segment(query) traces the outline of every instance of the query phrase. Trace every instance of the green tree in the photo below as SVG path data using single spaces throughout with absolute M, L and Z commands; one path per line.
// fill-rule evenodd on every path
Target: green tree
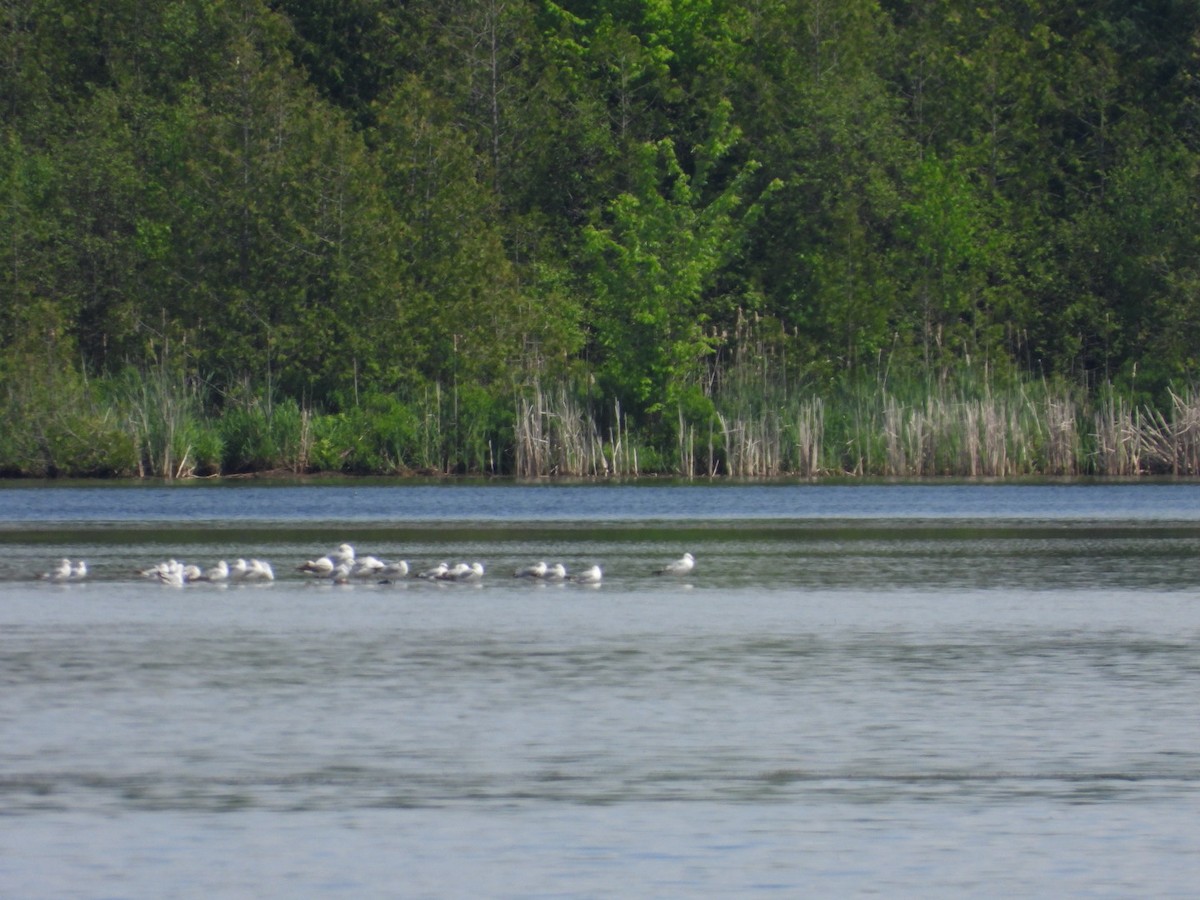
M 691 150 L 696 167 L 690 175 L 683 170 L 670 140 L 642 146 L 639 184 L 613 201 L 602 223 L 585 229 L 584 252 L 589 265 L 589 283 L 595 299 L 591 311 L 603 385 L 630 409 L 656 415 L 679 399 L 682 388 L 697 376 L 703 359 L 712 352 L 714 339 L 707 327 L 713 311 L 732 300 L 707 295 L 720 268 L 737 254 L 757 205 L 746 203 L 743 195 L 758 165 L 750 162 L 721 186 L 710 181 L 740 137 L 728 119 L 727 105 L 717 110 L 708 142 Z
M 763 177 L 780 181 L 755 228 L 744 276 L 762 298 L 762 311 L 781 322 L 794 341 L 794 368 L 823 379 L 878 358 L 878 354 L 894 346 L 899 288 L 893 252 L 901 175 L 915 151 L 901 131 L 897 104 L 883 75 L 894 50 L 887 23 L 874 2 L 830 3 L 819 0 L 767 0 L 747 6 L 742 26 L 747 50 L 738 63 L 738 117 L 756 154 L 763 160 Z
M 408 277 L 396 290 L 393 309 L 402 329 L 393 352 L 396 366 L 410 378 L 425 378 L 449 384 L 460 379 L 489 382 L 503 375 L 516 355 L 523 323 L 515 313 L 518 307 L 517 281 L 502 240 L 495 194 L 487 183 L 478 181 L 478 161 L 471 139 L 456 127 L 454 111 L 414 76 L 397 86 L 379 117 L 380 163 L 387 174 L 385 190 L 398 224 L 398 251 Z

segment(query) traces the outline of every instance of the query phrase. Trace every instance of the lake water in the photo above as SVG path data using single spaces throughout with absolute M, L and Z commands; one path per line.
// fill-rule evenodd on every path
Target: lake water
M 416 485 L 356 481 L 331 485 L 0 486 L 0 895 L 7 897 L 218 897 L 985 896 L 1193 897 L 1200 877 L 1200 484 L 561 486 Z M 376 580 L 337 585 L 304 577 L 295 567 L 347 540 L 364 553 L 425 565 L 480 560 L 488 572 L 478 585 Z M 238 557 L 269 559 L 278 575 L 274 584 L 170 588 L 138 577 L 138 569 L 171 557 L 204 565 Z M 604 568 L 601 586 L 531 583 L 510 573 L 537 559 Z M 89 579 L 61 585 L 37 578 L 64 556 L 89 561 Z M 685 580 L 655 574 L 687 549 L 699 563 Z

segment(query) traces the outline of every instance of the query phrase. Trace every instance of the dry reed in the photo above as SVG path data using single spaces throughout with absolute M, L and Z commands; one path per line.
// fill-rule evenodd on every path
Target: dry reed
M 607 432 L 608 440 L 604 439 L 600 424 L 587 411 L 566 384 L 561 384 L 551 393 L 547 393 L 538 382 L 517 395 L 514 429 L 514 475 L 521 478 L 559 476 L 582 477 L 635 477 L 639 474 L 638 449 L 618 402 L 614 404 L 612 423 Z M 694 440 L 687 445 L 689 454 L 694 452 Z

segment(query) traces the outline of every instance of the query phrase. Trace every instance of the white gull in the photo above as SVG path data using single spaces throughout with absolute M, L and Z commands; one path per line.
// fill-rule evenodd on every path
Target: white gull
M 62 558 L 58 566 L 53 571 L 42 573 L 39 577 L 44 580 L 63 581 L 70 579 L 73 573 L 73 569 L 71 561 L 67 558 Z
M 675 575 L 685 575 L 693 571 L 695 567 L 695 560 L 693 556 L 690 552 L 686 552 L 681 558 L 670 563 L 665 566 L 660 570 L 660 574 Z
M 575 575 L 572 580 L 580 584 L 588 584 L 595 585 L 600 583 L 602 579 L 602 571 L 599 565 L 594 565 Z
M 302 572 L 320 577 L 331 575 L 339 564 L 346 562 L 353 563 L 355 559 L 355 549 L 348 543 L 343 543 L 337 549 L 326 555 L 314 560 L 308 560 L 297 569 Z
M 220 560 L 217 564 L 204 571 L 202 575 L 196 580 L 217 583 L 225 582 L 229 580 L 230 576 L 230 568 L 225 560 Z
M 380 573 L 386 575 L 393 575 L 403 577 L 408 575 L 410 568 L 408 562 L 404 560 L 386 563 Z
M 445 562 L 441 562 L 435 566 L 419 573 L 418 577 L 431 580 L 438 580 L 443 578 L 449 570 L 449 565 Z

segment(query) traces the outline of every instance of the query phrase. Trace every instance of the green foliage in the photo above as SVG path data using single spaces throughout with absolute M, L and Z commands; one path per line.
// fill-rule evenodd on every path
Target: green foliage
M 253 397 L 228 403 L 217 422 L 217 435 L 208 442 L 209 452 L 218 447 L 222 450 L 222 471 L 228 474 L 251 471 L 284 470 L 302 472 L 306 470 L 309 455 L 308 416 L 293 399 L 273 404 L 261 397 Z
M 373 394 L 364 399 L 363 404 L 340 413 L 316 417 L 313 427 L 314 437 L 310 460 L 313 467 L 323 471 L 337 471 L 353 474 L 408 472 L 419 455 L 420 422 L 415 412 L 392 396 Z
M 825 469 L 869 470 L 899 451 L 879 430 L 941 421 L 940 410 L 981 404 L 1022 424 L 1018 401 L 947 391 L 963 371 L 1121 393 L 1105 407 L 1172 413 L 1200 365 L 1200 98 L 1200 5 L 1180 3 L 829 0 L 553 2 L 238 1 L 104 4 L 8 3 L 0 22 L 0 391 L 9 417 L 0 436 L 0 469 L 17 473 L 118 472 L 169 477 L 251 469 L 506 472 L 518 466 L 512 400 L 534 384 L 576 385 L 596 432 L 572 430 L 573 460 L 610 458 L 619 471 L 750 465 L 752 446 L 780 446 L 753 466 L 809 468 L 819 418 Z M 951 434 L 926 462 L 941 468 L 970 453 L 971 440 Z M 1058 450 L 1032 439 L 1021 451 L 1060 467 Z M 752 317 L 764 325 L 754 349 L 738 333 Z M 620 431 L 634 455 L 595 445 Z M 923 385 L 924 399 L 891 391 L 896 384 Z M 874 402 L 881 373 L 891 407 Z
M 197 382 L 182 377 L 179 373 L 161 366 L 146 373 L 129 367 L 96 385 L 109 409 L 115 411 L 136 448 L 139 474 L 171 478 L 193 474 L 198 467 L 208 472 L 219 467 L 219 461 L 212 458 L 212 450 L 202 388 Z M 205 444 L 205 461 L 197 460 L 196 443 Z
M 584 233 L 584 252 L 590 264 L 590 285 L 596 297 L 593 312 L 601 358 L 600 372 L 609 390 L 632 409 L 651 415 L 660 414 L 678 399 L 684 384 L 695 377 L 714 348 L 705 327 L 710 317 L 703 302 L 721 266 L 737 252 L 751 216 L 745 212 L 742 194 L 758 166 L 752 162 L 743 164 L 738 174 L 714 194 L 709 181 L 712 172 L 726 161 L 740 134 L 730 123 L 728 105 L 718 107 L 707 142 L 691 149 L 695 170 L 691 175 L 684 172 L 672 142 L 666 140 L 643 146 L 636 190 L 619 196 L 608 208 L 609 225 L 588 227 Z
M 256 470 L 267 470 L 276 468 L 280 458 L 278 447 L 272 439 L 263 409 L 257 406 L 248 408 L 239 406 L 225 411 L 220 420 L 219 431 L 223 452 L 222 466 L 225 471 L 232 473 Z
M 199 421 L 191 421 L 182 436 L 190 454 L 191 464 L 191 474 L 199 476 L 211 476 L 221 474 L 225 451 L 224 444 L 218 423 L 209 419 Z
M 60 348 L 49 346 L 45 355 L 11 356 L 0 361 L 0 415 L 5 423 L 0 435 L 0 474 L 38 477 L 59 477 L 130 476 L 138 473 L 138 456 L 134 440 L 112 411 L 99 402 L 95 391 L 74 372 L 56 352 Z
M 498 396 L 478 386 L 464 386 L 455 395 L 455 429 L 456 457 L 461 461 L 457 470 L 501 474 L 506 468 L 501 454 L 513 445 L 513 411 L 510 397 Z
M 30 473 L 54 476 L 83 477 L 127 477 L 135 474 L 136 456 L 134 444 L 129 435 L 106 419 L 93 417 L 77 419 L 69 424 L 61 420 L 51 425 L 43 434 L 46 465 L 44 471 Z

